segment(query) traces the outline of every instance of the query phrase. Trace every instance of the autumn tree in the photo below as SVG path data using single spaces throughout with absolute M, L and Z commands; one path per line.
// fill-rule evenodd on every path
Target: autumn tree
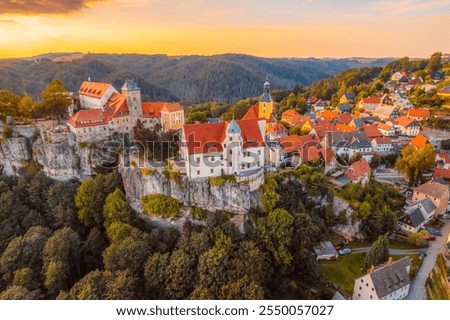
M 423 173 L 435 165 L 436 154 L 434 149 L 431 144 L 426 144 L 425 146 L 417 150 L 413 146 L 409 145 L 404 148 L 401 153 L 401 157 L 396 161 L 396 169 L 404 174 L 408 179 L 411 186 L 423 178 Z
M 186 123 L 189 124 L 193 124 L 198 122 L 203 123 L 207 122 L 207 115 L 205 112 L 199 111 L 193 111 L 195 112 L 190 112 L 187 117 Z
M 42 106 L 46 110 L 47 114 L 53 117 L 57 117 L 58 123 L 60 123 L 60 117 L 66 115 L 69 107 L 71 103 L 69 93 L 65 88 L 61 80 L 53 80 L 46 88 L 45 90 L 41 92 Z
M 432 54 L 429 60 L 428 61 L 427 69 L 431 72 L 429 73 L 433 73 L 440 70 L 441 68 L 441 60 L 442 54 L 441 52 L 437 52 L 433 54 Z

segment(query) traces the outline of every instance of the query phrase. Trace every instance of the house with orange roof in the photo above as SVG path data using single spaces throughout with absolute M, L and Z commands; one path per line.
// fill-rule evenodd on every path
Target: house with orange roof
M 359 101 L 358 106 L 358 108 L 362 109 L 365 111 L 373 111 L 381 102 L 381 98 L 375 97 L 366 97 L 368 98 L 363 98 Z
M 182 129 L 182 141 L 180 151 L 180 158 L 185 161 L 186 173 L 189 178 L 199 178 L 220 176 L 221 174 L 243 176 L 250 175 L 263 170 L 265 161 L 265 141 L 264 143 L 266 119 L 259 119 L 237 120 L 233 120 L 229 122 L 207 123 L 184 125 Z
M 324 110 L 321 114 L 322 118 L 323 118 L 327 121 L 331 123 L 332 122 L 339 116 L 339 112 L 335 110 Z
M 429 143 L 428 139 L 429 138 L 422 134 L 419 134 L 413 138 L 410 142 L 410 146 L 411 144 L 414 148 L 419 149 L 423 148 L 425 145 Z
M 115 133 L 129 133 L 139 120 L 146 128 L 154 129 L 159 127 L 164 131 L 175 130 L 180 129 L 184 123 L 184 110 L 179 103 L 155 102 L 146 102 L 142 103 L 140 89 L 134 80 L 127 80 L 122 88 L 122 93 L 118 93 L 111 85 L 107 84 L 88 82 L 84 82 L 79 90 L 81 107 L 86 108 L 80 110 L 69 119 L 67 123 L 70 131 L 74 132 L 77 138 L 82 141 L 103 139 L 108 137 Z
M 433 180 L 439 180 L 443 182 L 443 184 L 450 185 L 450 169 L 436 168 L 434 171 L 433 176 Z
M 394 125 L 402 135 L 409 136 L 415 136 L 419 134 L 420 130 L 420 125 L 418 121 L 412 118 L 404 116 L 400 117 L 396 119 L 396 124 Z
M 377 126 L 378 131 L 384 136 L 390 137 L 395 135 L 395 128 L 392 126 L 386 123 L 379 122 L 376 126 Z
M 363 124 L 363 129 L 364 131 L 367 135 L 370 140 L 375 139 L 373 138 L 381 137 L 382 135 L 379 131 L 377 126 L 375 125 L 371 125 Z
M 364 157 L 360 160 L 355 162 L 346 169 L 344 173 L 346 177 L 354 183 L 360 183 L 364 185 L 370 181 L 370 176 L 371 170 L 370 166 L 368 162 Z
M 328 148 L 326 147 L 320 149 L 321 159 L 323 160 L 324 166 L 324 170 L 325 174 L 336 169 L 337 165 L 338 164 L 337 159 L 332 148 Z
M 269 140 L 273 141 L 278 139 L 282 137 L 284 137 L 288 135 L 288 131 L 286 127 L 282 124 L 280 123 L 276 123 L 270 127 L 268 137 L 269 135 Z
M 343 124 L 348 125 L 352 122 L 353 118 L 353 116 L 351 114 L 347 113 L 342 113 L 338 115 L 337 119 L 338 123 L 339 123 Z
M 426 119 L 430 118 L 431 114 L 429 110 L 420 108 L 413 108 L 408 110 L 408 117 L 410 117 L 420 121 Z
M 311 129 L 310 135 L 314 136 L 318 141 L 320 141 L 325 137 L 328 132 L 337 132 L 337 130 L 334 124 L 327 123 L 325 124 L 321 124 L 313 126 L 312 131 Z
M 282 113 L 281 120 L 283 122 L 285 122 L 290 125 L 293 125 L 301 119 L 301 115 L 296 111 L 294 109 L 290 109 Z
M 388 137 L 379 137 L 372 139 L 371 143 L 374 151 L 380 153 L 388 153 L 392 151 L 393 147 L 392 143 L 392 139 Z
M 335 124 L 336 130 L 338 132 L 353 132 L 357 130 L 357 128 L 353 126 L 348 125 L 344 124 L 339 123 Z
M 446 98 L 450 98 L 450 86 L 448 86 L 437 90 L 437 93 L 436 94 L 441 97 Z

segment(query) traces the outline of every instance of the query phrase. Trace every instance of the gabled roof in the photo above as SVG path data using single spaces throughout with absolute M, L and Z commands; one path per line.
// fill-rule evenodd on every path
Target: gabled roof
M 353 116 L 351 114 L 347 113 L 341 113 L 343 114 L 339 114 L 338 117 L 337 116 L 339 122 L 346 125 L 351 124 L 349 123 L 353 120 Z
M 410 142 L 411 145 L 418 149 L 419 149 L 425 146 L 428 142 L 428 138 L 425 136 L 421 134 L 419 134 L 413 138 Z
M 450 178 L 450 169 L 443 169 L 437 168 L 434 170 L 433 177 L 434 179 L 441 178 L 446 179 L 444 180 L 449 180 Z
M 354 181 L 371 172 L 371 169 L 369 164 L 365 158 L 362 158 L 362 159 L 353 163 L 345 172 L 345 176 L 350 179 Z
M 352 132 L 357 130 L 356 127 L 347 125 L 345 124 L 337 123 L 335 126 L 337 131 L 340 132 Z
M 379 122 L 377 125 L 377 127 L 379 130 L 390 131 L 393 127 L 385 123 Z
M 379 298 L 385 297 L 394 292 L 402 288 L 411 284 L 411 280 L 409 276 L 408 269 L 411 265 L 411 259 L 408 257 L 404 257 L 404 258 L 376 269 L 372 272 L 368 274 L 372 281 L 375 290 Z M 358 281 L 358 279 L 354 281 Z
M 431 197 L 434 197 L 441 198 L 449 192 L 449 190 L 447 186 L 437 182 L 429 181 L 414 189 L 414 192 L 422 193 L 427 195 Z
M 266 93 L 263 93 L 259 100 L 260 102 L 264 102 L 269 103 L 273 102 L 273 101 L 269 93 L 265 92 Z
M 373 139 L 376 143 L 378 145 L 382 144 L 386 144 L 388 145 L 392 144 L 392 139 L 388 137 L 378 137 Z
M 407 127 L 416 127 L 420 126 L 418 122 L 413 118 L 408 117 L 404 116 L 400 116 L 402 117 L 398 117 L 396 121 L 397 121 L 398 125 L 399 125 L 406 128 Z
M 425 118 L 429 118 L 431 114 L 429 110 L 425 109 L 417 108 L 413 108 L 408 110 L 408 116 L 411 117 Z
M 81 86 L 79 90 L 79 94 L 82 95 L 97 98 L 101 98 L 111 86 L 111 84 L 94 82 L 86 81 L 84 81 Z
M 317 125 L 313 127 L 313 129 L 318 139 L 320 140 L 325 136 L 327 132 L 337 132 L 335 125 L 331 124 L 324 124 L 322 125 Z
M 447 164 L 448 163 L 450 163 L 450 155 L 449 153 L 439 152 L 441 153 L 437 153 L 436 156 L 437 161 L 441 161 Z
M 346 112 L 350 112 L 351 110 L 351 106 L 348 104 L 343 104 L 339 106 L 339 109 L 341 113 Z
M 270 126 L 272 127 L 268 130 L 272 133 L 278 134 L 286 132 L 288 132 L 288 130 L 281 123 L 277 123 L 272 126 Z
M 379 104 L 381 102 L 381 98 L 375 97 L 369 97 L 365 98 L 362 98 L 362 102 L 365 104 Z
M 419 203 L 424 209 L 425 210 L 427 214 L 429 214 L 436 209 L 436 207 L 434 203 L 428 198 L 426 198 L 419 202 Z
M 332 110 L 324 110 L 321 116 L 326 120 L 329 122 L 330 122 L 334 119 L 338 117 L 339 114 L 338 111 Z
M 230 122 L 220 122 L 218 123 L 206 123 L 187 125 L 183 126 L 184 135 L 189 154 L 198 154 L 223 151 L 222 143 L 226 136 L 226 130 L 230 128 Z M 243 141 L 243 147 L 246 148 L 260 147 L 264 145 L 264 141 L 261 133 L 257 119 L 250 119 L 248 120 L 238 120 L 231 124 L 231 127 L 238 127 Z
M 325 162 L 325 163 L 329 163 L 336 159 L 334 151 L 333 152 L 332 148 L 322 148 L 320 150 L 322 157 Z
M 425 218 L 420 208 L 421 207 L 417 207 L 399 219 L 399 221 L 405 224 L 413 227 L 416 228 L 422 225 L 425 220 Z
M 242 119 L 258 119 L 259 117 L 259 108 L 256 104 L 249 109 Z
M 380 137 L 382 136 L 380 132 L 378 130 L 377 126 L 373 125 L 374 126 L 368 125 L 363 125 L 363 129 L 366 133 L 369 139 L 374 139 L 372 138 Z

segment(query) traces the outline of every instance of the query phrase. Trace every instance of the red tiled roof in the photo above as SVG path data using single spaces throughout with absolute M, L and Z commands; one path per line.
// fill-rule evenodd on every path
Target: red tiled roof
M 375 97 L 369 97 L 365 98 L 362 98 L 362 102 L 365 104 L 379 104 L 381 102 L 381 98 Z
M 94 82 L 84 81 L 81 86 L 79 90 L 79 94 L 96 98 L 101 98 L 106 92 L 111 85 L 106 83 L 100 83 Z
M 384 144 L 392 144 L 392 139 L 388 137 L 378 137 L 376 138 L 372 139 L 376 141 L 377 145 Z
M 320 151 L 323 158 L 325 162 L 325 163 L 329 163 L 336 159 L 334 152 L 332 149 L 333 148 L 322 148 Z
M 183 109 L 183 107 L 178 102 L 174 103 L 169 103 L 165 102 L 162 110 L 169 112 L 175 112 L 182 111 Z
M 226 130 L 230 122 L 220 122 L 218 123 L 205 123 L 188 125 L 184 125 L 183 129 L 189 154 L 196 154 L 214 152 L 219 152 L 223 151 L 222 143 L 226 136 Z M 236 121 L 240 128 L 243 141 L 243 148 L 259 147 L 263 146 L 264 142 L 258 123 L 258 119 L 249 119 L 245 120 L 238 120 Z
M 353 116 L 350 114 L 348 113 L 338 114 L 338 119 L 342 124 L 346 124 L 347 125 L 353 120 Z
M 408 111 L 408 116 L 410 117 L 425 118 L 429 118 L 430 116 L 431 115 L 429 110 L 418 108 L 413 108 L 409 110 Z
M 288 131 L 285 126 L 280 123 L 277 123 L 272 126 L 271 127 L 269 131 L 272 133 L 278 134 L 281 133 L 286 132 Z
M 421 134 L 419 134 L 413 138 L 410 142 L 411 145 L 418 149 L 419 149 L 425 146 L 428 142 L 428 138 L 425 136 Z
M 337 118 L 339 114 L 338 111 L 332 110 L 324 110 L 322 113 L 322 117 L 329 122 L 330 122 L 334 119 Z
M 282 115 L 281 120 L 286 122 L 292 125 L 293 124 L 297 122 L 300 119 L 301 115 L 296 111 L 292 109 L 290 109 L 282 113 Z
M 340 132 L 352 132 L 356 131 L 356 127 L 338 123 L 338 124 L 335 125 L 337 131 Z
M 434 179 L 442 177 L 442 178 L 446 179 L 450 179 L 450 169 L 442 169 L 436 168 L 433 174 L 433 177 Z
M 283 148 L 295 145 L 301 144 L 302 142 L 302 140 L 299 135 L 295 134 L 280 138 L 277 140 L 278 142 Z
M 408 117 L 404 116 L 400 116 L 402 117 L 398 117 L 396 120 L 399 126 L 406 127 L 413 123 L 415 121 L 417 121 L 413 118 Z
M 441 152 L 442 153 L 437 153 L 436 158 L 440 158 L 441 160 L 439 161 L 443 161 L 445 163 L 450 163 L 450 154 Z
M 254 105 L 249 109 L 242 119 L 244 120 L 247 119 L 258 119 L 259 117 L 259 109 L 258 105 Z
M 392 128 L 393 127 L 389 125 L 381 122 L 380 121 L 377 125 L 378 129 L 384 130 L 386 131 L 390 131 Z
M 328 124 L 317 125 L 313 127 L 313 129 L 315 132 L 318 139 L 320 140 L 324 137 L 327 132 L 337 132 L 335 125 L 331 124 L 328 123 Z
M 302 136 L 295 135 L 291 135 L 286 137 L 284 137 L 277 140 L 284 149 L 285 153 L 287 153 L 296 152 L 301 153 L 303 149 L 307 149 L 313 146 L 316 147 L 320 147 L 320 143 L 315 140 L 312 136 L 308 135 Z
M 382 136 L 380 132 L 378 130 L 377 126 L 373 125 L 364 125 L 363 123 L 363 129 L 366 133 L 369 139 L 374 139 L 372 138 L 380 137 Z
M 432 197 L 442 198 L 449 191 L 448 187 L 444 185 L 437 182 L 429 181 L 414 189 L 414 192 L 422 193 L 428 195 Z
M 312 103 L 314 104 L 315 103 L 319 101 L 319 99 L 317 97 L 313 96 L 311 97 L 309 97 L 308 100 Z
M 371 172 L 371 169 L 369 164 L 365 158 L 362 158 L 362 159 L 353 163 L 345 172 L 345 176 L 351 180 L 356 180 L 363 176 L 364 175 Z

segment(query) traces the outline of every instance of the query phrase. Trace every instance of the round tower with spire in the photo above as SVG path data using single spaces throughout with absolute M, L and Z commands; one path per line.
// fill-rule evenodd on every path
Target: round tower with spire
M 268 120 L 271 118 L 273 110 L 273 99 L 271 98 L 270 91 L 270 84 L 268 80 L 269 80 L 267 75 L 264 85 L 263 93 L 259 100 L 259 106 L 258 110 L 259 118 L 264 118 Z
M 127 104 L 129 111 L 130 119 L 132 127 L 135 125 L 137 120 L 143 117 L 142 111 L 142 107 L 141 92 L 136 81 L 133 79 L 127 79 L 124 84 L 121 90 L 123 95 L 126 99 Z

